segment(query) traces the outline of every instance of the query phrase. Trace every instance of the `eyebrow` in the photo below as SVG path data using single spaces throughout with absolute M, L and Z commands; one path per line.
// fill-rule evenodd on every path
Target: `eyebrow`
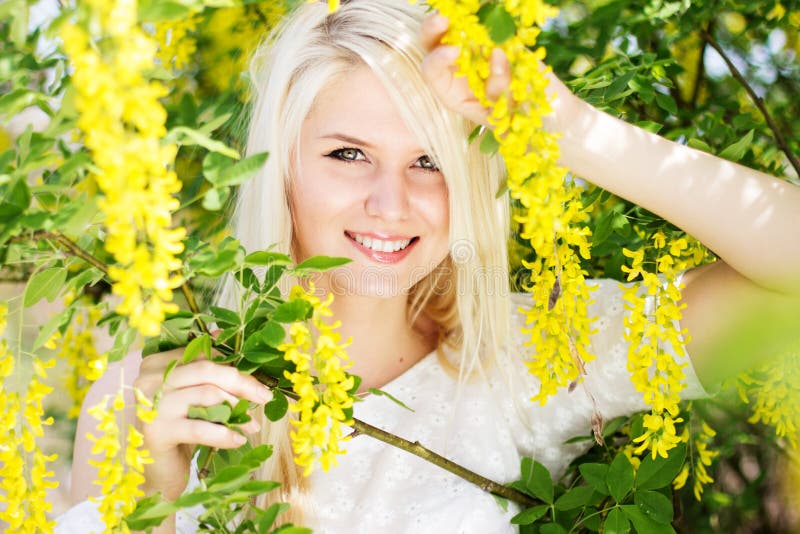
M 359 145 L 364 146 L 369 148 L 373 148 L 372 144 L 368 142 L 342 133 L 333 133 L 320 136 L 321 139 L 333 139 L 342 141 L 351 144 Z

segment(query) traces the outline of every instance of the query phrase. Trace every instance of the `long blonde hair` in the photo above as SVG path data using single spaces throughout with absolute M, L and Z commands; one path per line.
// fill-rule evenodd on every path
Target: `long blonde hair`
M 422 314 L 435 322 L 441 332 L 440 343 L 449 342 L 460 356 L 453 362 L 462 380 L 481 368 L 481 364 L 504 356 L 503 345 L 509 335 L 509 318 L 506 237 L 508 233 L 508 199 L 495 197 L 505 175 L 500 157 L 487 157 L 467 138 L 475 125 L 442 105 L 423 78 L 420 67 L 424 54 L 419 39 L 420 25 L 427 7 L 402 0 L 345 0 L 337 12 L 328 14 L 327 2 L 303 3 L 274 29 L 250 62 L 253 100 L 247 147 L 248 155 L 268 151 L 270 157 L 256 178 L 241 187 L 233 220 L 233 232 L 249 252 L 275 244 L 280 252 L 292 253 L 293 233 L 289 201 L 291 175 L 302 124 L 321 90 L 347 71 L 366 64 L 381 81 L 411 132 L 434 159 L 445 176 L 450 204 L 450 256 L 411 289 L 407 305 L 410 322 Z M 261 474 L 264 478 L 281 481 L 284 494 L 269 497 L 291 501 L 295 510 L 302 501 L 304 482 L 292 459 L 286 420 L 278 424 L 262 421 L 262 438 L 274 446 L 273 456 Z M 231 300 L 231 292 L 223 289 L 222 300 Z

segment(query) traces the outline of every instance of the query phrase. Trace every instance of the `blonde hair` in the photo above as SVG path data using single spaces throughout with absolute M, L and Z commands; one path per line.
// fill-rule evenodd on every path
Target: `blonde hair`
M 420 67 L 424 54 L 419 39 L 420 25 L 427 7 L 398 0 L 345 0 L 337 12 L 328 14 L 326 2 L 303 3 L 281 23 L 255 53 L 251 65 L 253 104 L 246 153 L 269 152 L 269 158 L 257 177 L 241 187 L 233 221 L 234 234 L 249 252 L 275 244 L 280 252 L 291 253 L 293 238 L 289 198 L 291 175 L 302 125 L 320 91 L 349 70 L 365 65 L 380 79 L 410 131 L 435 160 L 445 176 L 450 204 L 449 238 L 452 251 L 444 261 L 411 289 L 407 305 L 410 322 L 425 314 L 440 328 L 440 340 L 457 348 L 460 355 L 454 363 L 461 381 L 481 368 L 481 364 L 503 356 L 503 346 L 509 335 L 509 316 L 506 238 L 508 233 L 508 199 L 495 197 L 504 177 L 501 158 L 482 155 L 476 143 L 468 143 L 468 135 L 476 125 L 444 107 L 423 78 Z M 264 478 L 282 481 L 283 495 L 269 496 L 269 500 L 290 500 L 293 509 L 302 508 L 303 478 L 293 462 L 286 420 L 278 423 L 262 422 L 262 438 L 274 446 L 273 456 L 265 467 Z M 223 289 L 222 300 L 230 300 L 231 292 Z

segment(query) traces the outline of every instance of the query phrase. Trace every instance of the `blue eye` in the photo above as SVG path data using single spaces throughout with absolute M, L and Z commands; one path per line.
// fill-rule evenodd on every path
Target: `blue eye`
M 417 161 L 418 166 L 423 169 L 436 172 L 440 170 L 433 161 L 428 155 L 422 155 Z
M 366 159 L 363 153 L 360 149 L 352 148 L 341 148 L 333 151 L 326 155 L 326 157 L 330 157 L 336 159 L 349 162 L 357 161 Z

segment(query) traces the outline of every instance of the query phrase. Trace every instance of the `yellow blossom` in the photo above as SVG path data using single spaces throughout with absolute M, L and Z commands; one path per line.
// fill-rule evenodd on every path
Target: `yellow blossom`
M 297 464 L 305 468 L 303 473 L 308 476 L 313 470 L 317 459 L 325 471 L 337 463 L 336 455 L 344 453 L 339 444 L 344 439 L 342 425 L 352 425 L 351 412 L 353 401 L 351 391 L 354 387 L 354 378 L 345 371 L 350 364 L 345 348 L 349 342 L 341 343 L 341 335 L 335 330 L 340 326 L 340 322 L 328 323 L 323 319 L 332 315 L 330 307 L 334 295 L 329 294 L 324 301 L 314 295 L 314 284 L 310 283 L 309 291 L 298 285 L 291 289 L 290 300 L 302 300 L 309 303 L 313 310 L 311 320 L 316 336 L 304 322 L 293 322 L 289 329 L 289 341 L 278 347 L 284 354 L 284 358 L 296 365 L 293 372 L 286 371 L 284 376 L 291 381 L 293 391 L 300 398 L 289 407 L 298 417 L 290 421 L 293 427 L 290 434 Z
M 102 458 L 98 460 L 92 460 L 88 462 L 98 468 L 98 475 L 95 484 L 99 485 L 101 497 L 90 498 L 98 504 L 98 509 L 105 524 L 107 532 L 130 532 L 123 519 L 135 509 L 137 499 L 145 494 L 140 488 L 144 480 L 144 466 L 153 461 L 147 450 L 143 448 L 143 436 L 129 423 L 123 435 L 117 421 L 125 409 L 123 394 L 120 390 L 114 397 L 107 396 L 98 404 L 88 409 L 88 413 L 98 421 L 97 428 L 101 433 L 97 436 L 87 433 L 87 437 L 93 444 L 91 454 Z
M 131 325 L 147 336 L 157 335 L 166 314 L 178 310 L 172 302 L 172 291 L 183 282 L 178 273 L 181 266 L 178 256 L 183 250 L 184 229 L 172 229 L 171 214 L 180 205 L 174 196 L 182 185 L 170 168 L 177 147 L 161 143 L 165 133 L 166 112 L 159 101 L 168 91 L 162 84 L 147 79 L 144 73 L 152 68 L 156 52 L 155 42 L 138 26 L 136 3 L 117 0 L 100 0 L 81 6 L 93 36 L 82 26 L 68 22 L 60 26 L 63 47 L 73 66 L 72 82 L 75 89 L 75 105 L 79 113 L 77 124 L 92 155 L 94 166 L 91 176 L 104 196 L 96 202 L 105 216 L 106 235 L 105 246 L 118 263 L 109 268 L 113 292 L 122 299 L 116 311 L 127 316 Z

